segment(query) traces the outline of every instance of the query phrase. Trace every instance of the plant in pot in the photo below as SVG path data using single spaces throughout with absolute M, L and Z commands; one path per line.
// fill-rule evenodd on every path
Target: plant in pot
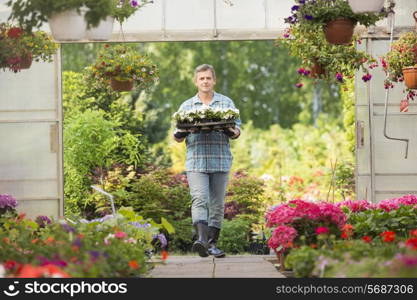
M 135 50 L 132 46 L 118 45 L 111 46 L 106 44 L 96 60 L 95 64 L 92 67 L 93 74 L 96 78 L 105 79 L 115 91 L 130 91 L 134 87 L 140 89 L 145 89 L 150 87 L 155 84 L 158 79 L 158 68 L 150 60 L 147 56 L 142 55 Z
M 52 34 L 55 39 L 60 41 L 71 40 L 79 40 L 84 38 L 86 33 L 86 28 L 94 27 L 98 25 L 100 21 L 106 19 L 112 12 L 112 0 L 19 0 L 9 0 L 6 4 L 11 7 L 11 12 L 9 19 L 17 22 L 19 26 L 29 33 L 34 27 L 39 28 L 45 22 L 49 22 Z
M 15 27 L 7 23 L 0 23 L 0 48 L 1 52 L 0 63 L 0 67 L 4 69 L 7 68 L 15 72 L 31 67 L 32 60 L 39 61 L 52 62 L 52 57 L 56 52 L 59 45 L 52 41 L 51 37 L 46 33 L 42 31 L 36 31 L 32 33 L 29 33 L 18 27 Z
M 408 32 L 401 35 L 398 40 L 391 45 L 391 50 L 386 55 L 381 58 L 382 66 L 387 75 L 387 78 L 385 82 L 385 88 L 393 87 L 393 82 L 405 82 L 407 93 L 408 91 L 407 100 L 412 99 L 415 95 L 413 89 L 417 89 L 417 32 Z
M 301 61 L 300 68 L 297 70 L 298 80 L 305 78 L 321 79 L 331 83 L 343 84 L 346 78 L 354 77 L 356 71 L 360 70 L 364 73 L 362 80 L 366 82 L 371 79 L 370 70 L 377 66 L 376 61 L 373 57 L 362 51 L 356 50 L 356 44 L 361 42 L 358 36 L 354 36 L 352 42 L 348 45 L 335 45 L 327 43 L 323 32 L 320 25 L 311 26 L 307 29 L 297 24 L 293 24 L 284 32 L 283 37 L 278 39 L 276 44 L 287 48 L 292 56 L 298 57 Z M 303 84 L 299 81 L 296 86 L 300 88 Z
M 349 44 L 351 41 L 355 25 L 359 23 L 367 27 L 374 24 L 379 20 L 387 16 L 385 9 L 378 13 L 354 13 L 346 0 L 296 0 L 296 4 L 291 9 L 292 15 L 285 19 L 285 23 L 298 24 L 306 29 L 319 25 L 324 29 L 326 40 L 330 43 L 340 45 Z

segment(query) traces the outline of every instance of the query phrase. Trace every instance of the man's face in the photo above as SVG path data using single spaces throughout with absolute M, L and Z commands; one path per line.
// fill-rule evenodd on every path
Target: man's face
M 212 92 L 216 83 L 215 79 L 213 77 L 211 70 L 205 70 L 207 71 L 202 71 L 197 73 L 195 80 L 195 84 L 198 89 L 199 92 L 205 92 L 203 93 Z

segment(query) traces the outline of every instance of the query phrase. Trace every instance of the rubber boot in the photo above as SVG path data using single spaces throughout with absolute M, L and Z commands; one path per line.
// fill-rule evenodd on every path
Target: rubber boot
M 220 232 L 220 229 L 215 227 L 210 227 L 212 226 L 208 227 L 208 242 L 209 246 L 208 247 L 208 253 L 216 258 L 222 258 L 226 256 L 225 252 L 217 248 L 216 244 L 218 240 Z
M 207 224 L 199 222 L 194 225 L 195 226 L 198 237 L 197 241 L 195 241 L 192 247 L 192 251 L 198 253 L 200 257 L 206 257 L 209 255 L 208 252 L 208 228 Z

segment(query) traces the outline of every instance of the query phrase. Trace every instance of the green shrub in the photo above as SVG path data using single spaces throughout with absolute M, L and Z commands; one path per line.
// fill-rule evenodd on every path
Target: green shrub
M 224 251 L 230 253 L 239 253 L 247 251 L 249 243 L 249 235 L 251 227 L 251 221 L 245 218 L 238 217 L 232 220 L 224 220 L 220 234 L 219 240 L 217 246 Z
M 237 215 L 244 215 L 252 220 L 252 222 L 257 222 L 263 218 L 267 204 L 267 197 L 265 194 L 263 181 L 254 177 L 250 176 L 243 172 L 235 172 L 228 186 L 225 200 L 226 202 L 225 206 L 235 203 L 234 208 L 235 209 L 228 214 L 224 214 L 226 218 L 231 219 Z
M 296 277 L 310 277 L 315 267 L 315 264 L 319 255 L 318 251 L 307 246 L 303 246 L 297 249 L 293 249 L 286 257 L 284 262 L 285 266 L 292 269 Z
M 131 192 L 126 200 L 126 202 L 142 215 L 146 217 L 158 220 L 163 216 L 169 220 L 181 220 L 190 216 L 191 198 L 189 191 L 188 186 L 179 180 L 166 169 L 158 169 L 147 174 L 143 174 L 139 179 L 132 184 Z
M 193 233 L 192 219 L 189 217 L 182 220 L 176 220 L 170 222 L 175 229 L 175 234 L 166 234 L 168 241 L 168 251 L 178 251 L 184 253 L 191 252 L 192 246 L 194 241 L 193 238 Z
M 94 169 L 98 168 L 99 171 L 102 175 L 104 169 L 108 169 L 114 163 L 123 163 L 139 166 L 142 162 L 140 154 L 142 149 L 139 139 L 127 131 L 122 130 L 118 130 L 118 122 L 104 119 L 105 112 L 101 111 L 86 110 L 77 114 L 66 120 L 64 131 L 64 164 L 65 184 L 64 190 L 69 214 L 79 214 L 87 199 L 91 190 L 90 186 L 93 182 L 91 177 Z

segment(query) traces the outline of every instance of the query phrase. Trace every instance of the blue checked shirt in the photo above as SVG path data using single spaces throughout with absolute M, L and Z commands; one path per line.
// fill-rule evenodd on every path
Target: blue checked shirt
M 227 172 L 230 170 L 233 158 L 230 149 L 229 137 L 222 132 L 216 131 L 212 131 L 207 133 L 203 132 L 199 133 L 191 133 L 186 138 L 187 153 L 186 154 L 186 172 L 202 172 L 206 173 L 223 172 Z M 212 108 L 220 108 L 224 109 L 229 108 L 236 108 L 233 102 L 230 98 L 215 92 L 212 100 L 208 106 Z M 204 105 L 197 95 L 187 100 L 180 106 L 179 111 L 186 111 L 194 109 L 201 109 Z M 237 118 L 236 122 L 236 126 L 240 131 L 241 120 Z

